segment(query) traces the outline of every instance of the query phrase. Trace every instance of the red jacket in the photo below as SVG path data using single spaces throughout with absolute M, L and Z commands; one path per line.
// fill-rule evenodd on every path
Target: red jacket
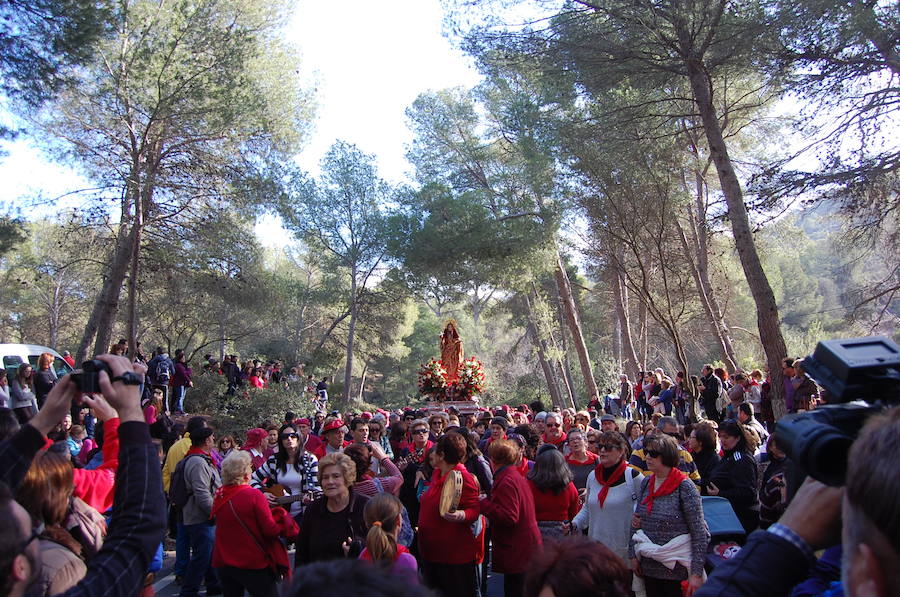
M 550 491 L 541 491 L 531 480 L 527 480 L 530 489 L 534 500 L 536 521 L 564 521 L 573 519 L 580 509 L 580 503 L 578 491 L 573 482 L 557 495 Z
M 435 469 L 429 489 L 421 496 L 418 524 L 419 535 L 418 539 L 421 558 L 428 562 L 452 564 L 464 564 L 476 561 L 480 550 L 479 539 L 473 535 L 471 526 L 480 513 L 478 496 L 479 490 L 474 477 L 462 464 L 458 464 L 453 468 L 462 474 L 463 484 L 460 500 L 457 510 L 465 513 L 465 522 L 453 522 L 443 519 L 439 513 L 440 498 L 446 477 L 442 477 L 439 469 Z
M 504 467 L 495 474 L 491 496 L 480 501 L 482 512 L 492 523 L 492 571 L 504 574 L 517 574 L 527 572 L 531 558 L 541 549 L 542 539 L 537 526 L 534 501 L 526 479 L 515 471 L 515 467 Z
M 118 417 L 106 421 L 103 425 L 103 435 L 104 439 L 102 451 L 103 463 L 96 469 L 91 470 L 77 468 L 73 469 L 74 477 L 74 494 L 102 514 L 112 507 L 115 490 L 115 477 L 118 465 L 119 449 L 118 429 L 121 421 Z
M 215 495 L 212 511 L 216 524 L 212 563 L 213 567 L 231 566 L 251 570 L 269 568 L 274 562 L 287 567 L 287 554 L 280 542 L 275 539 L 280 535 L 288 537 L 296 536 L 299 530 L 293 518 L 282 508 L 271 510 L 263 493 L 247 485 L 225 485 Z M 284 552 L 282 562 L 279 549 Z M 263 553 L 260 547 L 266 548 L 267 553 Z

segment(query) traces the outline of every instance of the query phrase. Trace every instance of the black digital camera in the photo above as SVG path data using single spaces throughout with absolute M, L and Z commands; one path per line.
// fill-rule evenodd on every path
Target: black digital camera
M 99 381 L 99 373 L 105 370 L 110 377 L 111 375 L 110 370 L 107 364 L 102 361 L 95 359 L 82 362 L 81 368 L 77 369 L 70 375 L 80 392 L 89 394 L 101 392 Z
M 900 347 L 887 336 L 820 341 L 812 355 L 802 361 L 803 371 L 823 388 L 826 405 L 807 412 L 788 415 L 777 421 L 775 435 L 779 446 L 804 473 L 827 485 L 838 487 L 844 484 L 850 447 L 868 418 L 892 405 L 900 404 Z

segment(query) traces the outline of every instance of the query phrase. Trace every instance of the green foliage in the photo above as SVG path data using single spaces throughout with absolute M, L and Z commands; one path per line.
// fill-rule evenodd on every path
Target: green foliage
M 67 81 L 70 74 L 67 69 L 87 62 L 95 50 L 96 43 L 110 31 L 109 8 L 106 2 L 77 0 L 1 0 L 0 5 L 0 90 L 7 96 L 28 106 L 35 106 L 46 100 Z

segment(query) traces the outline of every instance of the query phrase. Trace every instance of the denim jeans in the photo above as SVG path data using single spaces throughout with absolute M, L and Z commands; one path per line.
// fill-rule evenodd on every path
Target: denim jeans
M 175 514 L 179 519 L 176 525 L 176 556 L 173 568 L 173 575 L 184 577 L 190 557 L 191 551 L 190 546 L 190 542 L 187 531 L 183 523 L 180 519 L 180 513 Z
M 175 403 L 175 407 L 174 408 L 175 412 L 184 412 L 184 400 L 188 386 L 173 386 L 173 395 Z
M 212 522 L 189 525 L 183 525 L 190 544 L 191 555 L 183 578 L 180 597 L 194 597 L 198 595 L 201 583 L 206 576 L 207 592 L 212 588 L 218 588 L 218 581 L 213 570 L 210 565 L 215 535 L 215 528 Z

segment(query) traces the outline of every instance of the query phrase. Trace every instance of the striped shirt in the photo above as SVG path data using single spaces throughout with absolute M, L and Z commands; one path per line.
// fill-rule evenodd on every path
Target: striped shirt
M 680 449 L 680 460 L 677 468 L 687 475 L 695 484 L 699 484 L 701 477 L 692 456 L 687 450 Z M 646 476 L 653 474 L 649 471 L 646 461 L 645 452 L 643 448 L 631 452 L 632 454 L 628 461 L 629 465 L 638 470 Z
M 299 456 L 299 461 L 294 465 L 295 471 L 301 476 L 300 493 L 313 493 L 316 499 L 323 493 L 318 482 L 318 461 L 315 455 L 303 450 Z M 254 488 L 262 490 L 275 484 L 279 484 L 279 474 L 283 475 L 277 466 L 276 455 L 271 455 L 265 463 L 254 471 L 250 484 Z M 300 514 L 305 510 L 305 505 L 300 501 Z

